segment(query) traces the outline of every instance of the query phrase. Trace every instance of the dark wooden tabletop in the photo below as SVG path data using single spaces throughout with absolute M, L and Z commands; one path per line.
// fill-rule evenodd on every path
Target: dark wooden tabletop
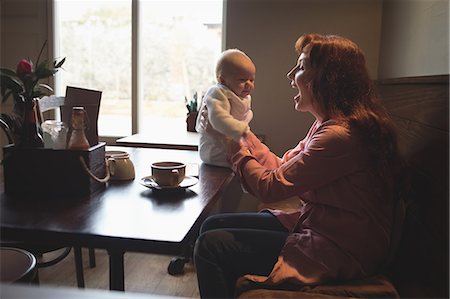
M 177 130 L 169 128 L 158 130 L 154 130 L 150 133 L 140 133 L 129 136 L 116 140 L 116 144 L 123 146 L 154 148 L 176 149 L 197 151 L 199 142 L 199 134 L 196 132 L 189 132 L 185 130 Z
M 135 166 L 136 174 L 135 180 L 123 182 L 109 182 L 105 190 L 84 198 L 72 199 L 59 198 L 49 201 L 38 198 L 32 201 L 22 201 L 18 198 L 9 197 L 2 192 L 0 196 L 0 222 L 2 233 L 29 239 L 47 237 L 62 241 L 69 240 L 73 243 L 84 246 L 88 245 L 99 248 L 107 248 L 111 242 L 121 243 L 121 247 L 128 251 L 151 251 L 150 243 L 161 246 L 180 243 L 200 216 L 207 213 L 233 176 L 231 170 L 201 164 L 197 151 L 118 147 L 107 147 L 107 150 L 122 150 L 128 152 Z M 142 186 L 139 182 L 141 178 L 151 174 L 150 164 L 154 161 L 168 161 L 168 160 L 199 164 L 199 183 L 180 192 L 155 191 Z

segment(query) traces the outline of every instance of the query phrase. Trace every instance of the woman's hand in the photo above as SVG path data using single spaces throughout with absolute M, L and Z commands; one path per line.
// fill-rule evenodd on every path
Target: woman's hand
M 227 157 L 230 162 L 232 158 L 232 157 L 236 155 L 241 149 L 243 146 L 241 141 L 237 142 L 230 138 L 228 138 L 227 137 L 225 147 L 226 145 Z
M 249 149 L 255 148 L 260 142 L 260 141 L 253 132 L 249 130 L 250 131 L 245 132 L 242 137 L 241 139 L 241 143 Z
M 226 138 L 226 140 L 227 156 L 229 160 L 237 153 L 242 150 L 246 151 L 250 153 L 251 152 L 251 148 L 254 147 L 256 142 L 260 142 L 256 136 L 255 137 L 254 133 L 249 130 L 245 131 L 247 132 L 244 132 L 238 143 L 230 138 Z

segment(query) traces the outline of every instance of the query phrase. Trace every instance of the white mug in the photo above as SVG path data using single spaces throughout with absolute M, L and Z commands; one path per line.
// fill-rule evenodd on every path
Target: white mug
M 107 151 L 106 154 L 110 176 L 110 180 L 133 180 L 135 177 L 135 171 L 133 163 L 130 158 L 128 153 L 123 151 Z

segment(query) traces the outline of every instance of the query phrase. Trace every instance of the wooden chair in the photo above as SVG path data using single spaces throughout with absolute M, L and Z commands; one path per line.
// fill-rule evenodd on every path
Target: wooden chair
M 34 256 L 41 257 L 43 254 L 59 250 L 63 248 L 65 249 L 62 252 L 54 258 L 48 261 L 36 263 L 36 268 L 50 267 L 58 263 L 64 259 L 71 251 L 71 247 L 67 247 L 51 246 L 44 244 L 30 244 L 19 240 L 5 239 L 0 239 L 0 244 L 2 247 L 13 248 L 30 251 Z M 76 247 L 74 249 L 75 261 L 77 277 L 77 283 L 79 287 L 84 287 L 84 276 L 83 272 L 82 263 L 81 249 Z M 14 144 L 14 138 L 9 126 L 5 120 L 0 116 L 0 125 L 4 133 L 9 144 Z M 95 266 L 95 256 L 92 248 L 90 250 L 89 254 L 90 258 L 90 266 L 93 267 Z M 13 252 L 15 255 L 16 251 L 5 251 L 7 253 Z
M 45 116 L 49 111 L 53 111 L 53 117 L 55 117 L 59 114 L 63 122 L 70 126 L 71 118 L 71 111 L 74 106 L 83 106 L 86 110 L 88 118 L 89 129 L 86 133 L 88 139 L 91 146 L 98 143 L 98 131 L 97 126 L 101 92 L 97 91 L 72 87 L 68 87 L 66 93 L 66 97 L 56 96 L 47 96 L 37 99 L 37 117 L 40 124 L 44 123 Z M 78 287 L 84 287 L 84 275 L 82 265 L 82 256 L 80 247 L 74 247 L 74 253 L 76 268 Z M 95 251 L 93 248 L 89 248 L 89 264 L 91 268 L 95 266 Z
M 0 282 L 4 284 L 15 283 L 39 283 L 38 276 L 36 257 L 30 252 L 22 249 L 9 247 L 0 247 L 0 259 L 3 263 L 0 263 Z
M 40 257 L 44 254 L 63 249 L 65 249 L 54 258 L 48 261 L 40 262 L 36 262 L 36 268 L 41 268 L 53 266 L 63 260 L 71 252 L 71 247 L 50 246 L 45 244 L 30 244 L 19 240 L 5 239 L 0 239 L 0 244 L 2 247 L 13 248 L 20 250 L 26 250 L 31 252 L 33 256 Z M 74 255 L 78 288 L 85 288 L 81 248 L 79 247 L 74 247 Z M 0 125 L 9 144 L 14 144 L 14 137 L 6 121 L 0 116 Z M 59 107 L 58 105 L 64 102 L 60 99 L 56 100 L 52 97 L 46 97 L 50 100 L 47 102 L 46 100 L 42 101 L 43 104 L 41 109 L 47 111 L 52 109 L 51 106 Z M 89 248 L 89 264 L 91 268 L 96 266 L 94 248 Z M 16 251 L 5 251 L 5 254 L 11 252 L 16 253 Z M 42 120 L 42 116 L 37 118 Z
M 46 120 L 44 114 L 48 114 L 53 111 L 53 119 L 57 115 L 61 115 L 61 120 L 70 125 L 71 112 L 73 106 L 84 106 L 87 112 L 90 127 L 86 134 L 91 145 L 98 144 L 98 139 L 97 124 L 101 92 L 72 87 L 68 87 L 66 97 L 48 96 L 36 100 L 37 120 L 40 125 Z M 0 243 L 2 246 L 6 246 L 25 249 L 31 251 L 34 255 L 39 257 L 46 253 L 62 249 L 65 249 L 58 256 L 49 261 L 41 262 L 36 263 L 38 268 L 53 266 L 63 260 L 71 251 L 72 247 L 50 246 L 43 244 L 30 244 L 22 242 L 18 240 L 1 240 Z M 85 284 L 83 271 L 81 247 L 73 247 L 78 287 L 83 288 Z M 1 115 L 0 120 L 0 125 L 4 132 L 8 143 L 13 145 L 14 141 L 14 135 L 9 125 L 5 115 Z M 91 268 L 95 266 L 95 252 L 93 248 L 89 248 L 89 264 Z

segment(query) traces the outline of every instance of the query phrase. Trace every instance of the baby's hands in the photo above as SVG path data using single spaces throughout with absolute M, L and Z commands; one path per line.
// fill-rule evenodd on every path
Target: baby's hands
M 250 149 L 253 149 L 251 148 L 255 147 L 255 139 L 259 142 L 258 138 L 249 130 L 245 132 L 244 133 L 241 138 L 240 141 L 242 144 Z
M 252 135 L 254 136 L 252 132 L 248 129 L 242 134 L 241 138 L 237 141 L 232 138 L 228 137 L 224 137 L 224 145 L 226 149 L 227 159 L 231 162 L 232 158 L 239 152 L 241 152 L 244 154 L 250 154 L 250 152 L 248 146 L 247 137 Z

